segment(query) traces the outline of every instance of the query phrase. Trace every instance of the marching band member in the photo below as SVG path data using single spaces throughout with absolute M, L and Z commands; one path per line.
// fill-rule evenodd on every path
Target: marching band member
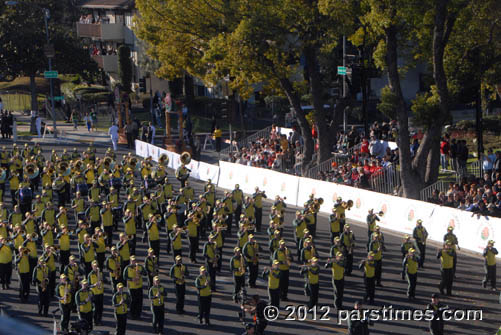
M 159 256 L 160 258 L 160 237 L 158 225 L 158 221 L 162 219 L 161 218 L 160 214 L 156 215 L 150 213 L 148 222 L 146 224 L 146 230 L 148 238 L 148 244 L 151 249 L 153 249 L 154 253 L 158 259 Z
M 7 238 L 3 236 L 0 239 L 0 281 L 2 285 L 2 289 L 9 289 L 10 284 L 11 280 L 12 270 L 12 263 L 14 259 L 14 245 L 11 243 L 7 243 Z
M 239 184 L 235 184 L 235 188 L 232 192 L 232 197 L 236 204 L 234 212 L 236 220 L 238 220 L 239 219 L 242 212 L 242 208 L 244 196 L 242 191 L 239 187 Z
M 112 289 L 114 294 L 118 283 L 122 282 L 122 275 L 121 266 L 122 262 L 121 257 L 118 252 L 116 247 L 114 245 L 111 249 L 111 255 L 107 257 L 105 262 L 105 266 L 108 270 L 110 277 L 110 281 L 112 284 Z
M 155 335 L 156 334 L 163 334 L 164 322 L 165 306 L 165 302 L 164 300 L 167 296 L 167 291 L 161 286 L 159 277 L 155 276 L 153 279 L 153 283 L 151 287 L 148 292 L 148 296 L 151 302 L 151 309 L 153 316 L 152 322 Z
M 265 267 L 263 273 L 263 279 L 267 279 L 268 285 L 268 290 L 270 305 L 275 306 L 273 307 L 279 308 L 280 304 L 280 281 L 282 272 L 279 268 L 280 262 L 277 260 L 273 260 L 272 264 L 272 268 Z
M 210 280 L 211 289 L 216 292 L 216 271 L 218 259 L 220 257 L 217 252 L 217 248 L 214 236 L 211 234 L 208 238 L 208 242 L 205 243 L 203 252 L 203 256 L 205 259 L 206 269 L 208 269 Z
M 444 288 L 446 291 L 448 296 L 452 296 L 452 291 L 454 276 L 454 265 L 456 257 L 457 257 L 451 241 L 445 241 L 442 249 L 437 252 L 437 259 L 440 259 L 441 267 L 441 279 L 439 287 L 441 294 L 444 294 Z
M 233 299 L 236 303 L 238 299 L 237 297 L 240 292 L 245 290 L 245 262 L 244 258 L 241 253 L 241 249 L 238 247 L 234 247 L 234 255 L 230 261 L 230 270 L 233 275 L 234 284 Z
M 371 241 L 369 245 L 369 251 L 373 252 L 374 256 L 375 268 L 375 278 L 377 286 L 382 287 L 381 279 L 382 275 L 382 265 L 383 251 L 386 251 L 386 249 L 382 239 L 381 235 L 375 231 L 372 236 Z
M 371 250 L 368 254 L 367 259 L 363 260 L 359 265 L 359 269 L 363 270 L 365 290 L 366 292 L 364 298 L 364 303 L 369 299 L 370 304 L 374 304 L 375 292 L 375 282 L 376 278 L 375 276 L 376 266 L 374 258 L 375 254 Z
M 196 278 L 195 282 L 195 286 L 198 291 L 199 313 L 198 317 L 199 317 L 200 324 L 203 324 L 203 319 L 205 319 L 205 323 L 208 327 L 210 324 L 210 313 L 212 298 L 212 294 L 211 287 L 205 266 L 200 266 L 200 275 Z
M 182 264 L 182 256 L 175 256 L 175 264 L 170 268 L 169 275 L 173 280 L 175 284 L 176 300 L 176 312 L 179 314 L 185 314 L 184 310 L 185 292 L 186 288 L 185 280 L 189 275 L 188 270 L 186 266 Z
M 419 251 L 420 264 L 418 265 L 422 268 L 424 268 L 425 255 L 426 251 L 426 241 L 428 237 L 428 233 L 426 229 L 423 225 L 423 221 L 419 218 L 416 223 L 416 226 L 413 231 L 413 237 L 415 240 L 416 245 Z
M 155 254 L 153 249 L 149 247 L 148 252 L 148 254 L 145 260 L 145 268 L 147 273 L 148 281 L 148 287 L 151 287 L 153 284 L 153 277 L 154 277 L 159 275 L 159 259 Z
M 277 260 L 279 261 L 279 270 L 281 270 L 279 288 L 280 286 L 280 299 L 284 301 L 288 301 L 288 296 L 287 298 L 289 283 L 289 273 L 290 267 L 292 260 L 292 256 L 289 251 L 284 240 L 279 242 L 279 249 L 274 253 L 273 258 L 274 261 Z
M 125 233 L 128 237 L 130 242 L 130 252 L 135 255 L 136 241 L 136 224 L 134 216 L 129 210 L 126 210 L 124 216 L 123 221 L 125 228 Z
M 249 270 L 249 287 L 256 288 L 256 282 L 258 274 L 259 268 L 259 252 L 261 249 L 254 236 L 255 235 L 249 235 L 249 241 L 244 245 L 243 249 L 243 253 L 247 265 Z
M 30 250 L 21 246 L 17 249 L 20 250 L 16 256 L 16 265 L 20 281 L 19 284 L 19 294 L 21 302 L 27 302 L 29 298 L 31 277 L 29 259 L 29 254 Z
M 106 236 L 105 243 L 106 247 L 110 248 L 112 246 L 113 242 L 113 234 L 114 216 L 112 210 L 111 203 L 107 202 L 102 202 L 103 207 L 100 211 L 101 222 L 102 228 L 103 229 Z
M 116 245 L 116 249 L 118 250 L 121 260 L 121 269 L 124 269 L 130 262 L 131 252 L 130 252 L 128 236 L 124 233 L 120 233 L 119 238 L 119 240 Z
M 60 274 L 60 282 L 56 288 L 56 295 L 59 301 L 59 306 L 61 313 L 61 329 L 63 332 L 67 332 L 72 308 L 72 289 L 71 285 L 68 281 L 66 274 Z
M 75 294 L 75 301 L 77 308 L 79 320 L 85 320 L 88 326 L 87 330 L 92 330 L 93 326 L 93 316 L 92 312 L 93 308 L 93 294 L 89 287 L 87 279 L 83 279 L 80 284 L 81 284 L 81 288 Z
M 49 278 L 49 270 L 42 256 L 38 260 L 38 264 L 35 268 L 33 272 L 33 276 L 32 281 L 35 286 L 36 284 L 39 301 L 38 304 L 38 314 L 47 317 L 50 303 L 50 293 L 48 288 Z
M 419 262 L 419 257 L 415 255 L 415 248 L 410 248 L 402 263 L 403 268 L 402 273 L 402 279 L 404 279 L 404 273 L 408 283 L 407 295 L 410 301 L 411 300 L 415 299 L 415 290 L 417 281 L 417 277 Z
M 325 265 L 325 267 L 331 266 L 332 276 L 332 283 L 334 294 L 334 306 L 339 312 L 342 308 L 342 304 L 344 292 L 344 284 L 345 266 L 343 253 L 337 252 L 334 256 L 336 258 L 330 257 Z
M 485 276 L 482 282 L 482 285 L 485 289 L 489 280 L 490 282 L 492 291 L 496 291 L 496 256 L 498 252 L 494 245 L 495 242 L 493 240 L 489 240 L 486 247 L 483 252 L 483 256 L 485 260 L 484 268 L 485 270 Z
M 87 277 L 87 281 L 89 282 L 92 293 L 93 299 L 93 319 L 96 326 L 100 325 L 102 320 L 104 298 L 104 276 L 102 271 L 99 267 L 98 263 L 96 260 L 92 262 L 92 270 Z
M 317 305 L 318 301 L 319 289 L 319 278 L 320 268 L 318 265 L 318 257 L 314 257 L 301 267 L 300 274 L 304 276 L 306 281 L 305 285 L 307 294 L 310 298 L 309 299 L 308 308 L 312 308 Z
M 173 226 L 173 231 L 169 235 L 171 242 L 173 255 L 174 259 L 178 255 L 182 257 L 182 236 L 184 235 L 185 231 L 184 229 L 176 224 L 174 225 Z
M 134 255 L 130 257 L 130 265 L 124 268 L 123 277 L 127 282 L 127 286 L 130 292 L 132 301 L 131 302 L 131 317 L 134 319 L 139 320 L 141 319 L 141 315 L 143 303 L 143 296 L 142 292 L 143 286 L 143 278 L 146 274 L 144 267 L 137 262 Z
M 262 216 L 262 207 L 263 207 L 262 203 L 263 199 L 266 199 L 267 197 L 264 191 L 260 191 L 258 187 L 255 187 L 255 192 L 252 196 L 254 202 L 255 212 L 256 226 L 256 230 L 259 232 L 261 230 Z
M 56 260 L 57 256 L 55 250 L 55 249 L 52 245 L 46 244 L 45 243 L 44 250 L 44 251 L 42 255 L 47 266 L 49 271 L 49 279 L 48 288 L 51 299 L 55 294 L 56 278 L 56 270 L 57 272 L 56 264 Z
M 353 254 L 355 247 L 355 241 L 356 241 L 354 233 L 352 232 L 349 224 L 345 224 L 343 228 L 343 232 L 340 237 L 341 242 L 344 247 L 346 251 L 345 257 L 344 262 L 345 260 L 345 275 L 351 275 L 353 266 Z

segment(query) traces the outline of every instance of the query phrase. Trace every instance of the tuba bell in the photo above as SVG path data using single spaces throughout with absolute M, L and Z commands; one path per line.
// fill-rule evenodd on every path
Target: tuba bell
M 103 163 L 105 168 L 109 170 L 109 169 L 113 167 L 112 165 L 113 161 L 111 157 L 107 156 L 107 158 L 106 156 Z
M 159 165 L 166 166 L 169 162 L 169 158 L 166 154 L 162 154 L 159 158 L 158 163 Z
M 69 167 L 68 163 L 65 161 L 61 161 L 57 166 L 57 173 L 62 176 L 67 176 L 71 174 L 71 170 Z
M 75 171 L 79 172 L 83 171 L 82 170 L 83 165 L 84 165 L 82 160 L 77 160 L 74 165 L 74 167 Z
M 353 206 L 354 202 L 353 204 L 353 200 L 348 200 L 347 205 L 347 209 L 350 210 Z
M 38 166 L 34 163 L 31 162 L 27 164 L 24 169 L 24 173 L 30 180 L 36 178 L 39 174 L 39 170 Z
M 190 163 L 191 159 L 191 154 L 188 152 L 183 152 L 180 157 L 180 160 L 182 164 L 187 165 Z

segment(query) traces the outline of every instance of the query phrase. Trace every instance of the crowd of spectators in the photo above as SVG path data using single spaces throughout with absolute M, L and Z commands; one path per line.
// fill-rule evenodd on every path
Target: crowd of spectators
M 451 182 L 447 191 L 441 192 L 435 189 L 428 201 L 440 205 L 461 209 L 482 215 L 496 216 L 501 218 L 501 151 L 494 154 L 490 149 L 488 155 L 483 156 L 483 166 L 484 178 L 478 178 L 467 176 L 462 177 L 461 181 L 457 183 Z

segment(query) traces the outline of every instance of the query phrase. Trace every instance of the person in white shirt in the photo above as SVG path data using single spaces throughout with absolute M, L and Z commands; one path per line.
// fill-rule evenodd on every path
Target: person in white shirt
M 110 135 L 113 146 L 113 148 L 116 152 L 117 149 L 119 136 L 118 134 L 118 130 L 119 130 L 116 124 L 111 124 L 113 125 L 109 128 L 108 135 Z

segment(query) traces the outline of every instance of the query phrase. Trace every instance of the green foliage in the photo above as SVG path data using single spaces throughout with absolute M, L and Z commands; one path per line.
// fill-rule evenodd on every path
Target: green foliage
M 395 119 L 396 117 L 396 111 L 398 103 L 398 99 L 396 95 L 391 89 L 389 86 L 385 86 L 382 90 L 381 93 L 381 97 L 380 102 L 377 107 L 378 110 L 389 118 L 391 119 Z
M 414 120 L 414 124 L 426 128 L 428 128 L 436 121 L 437 115 L 441 113 L 439 103 L 439 98 L 434 87 L 432 87 L 432 92 L 427 92 L 422 94 L 418 94 L 412 102 L 411 109 Z
M 121 45 L 118 49 L 118 64 L 119 78 L 121 89 L 127 92 L 131 92 L 131 87 L 133 71 L 131 58 L 130 55 L 131 52 L 129 47 L 125 45 Z

